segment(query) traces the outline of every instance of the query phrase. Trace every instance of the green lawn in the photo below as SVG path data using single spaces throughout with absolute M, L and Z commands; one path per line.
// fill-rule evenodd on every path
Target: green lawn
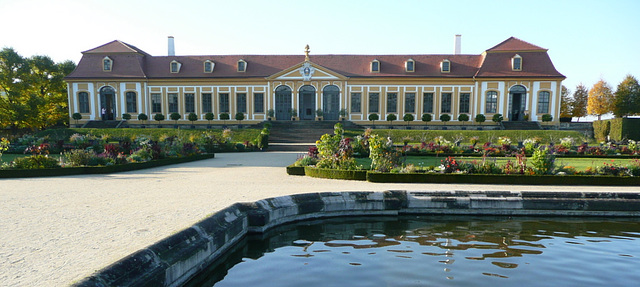
M 612 162 L 619 165 L 629 165 L 634 159 L 610 159 L 604 158 L 600 159 L 596 158 L 556 158 L 556 166 L 572 166 L 578 171 L 583 171 L 590 167 L 602 166 L 605 162 L 611 164 Z M 406 159 L 406 163 L 424 167 L 435 166 L 435 167 L 439 166 L 444 158 L 443 157 L 423 156 L 408 156 Z M 486 160 L 494 162 L 499 165 L 504 165 L 509 160 L 515 163 L 516 159 L 515 157 L 487 157 Z M 357 165 L 362 165 L 365 169 L 369 169 L 372 161 L 368 158 L 357 158 Z M 454 157 L 458 160 L 465 161 L 482 161 L 482 157 Z

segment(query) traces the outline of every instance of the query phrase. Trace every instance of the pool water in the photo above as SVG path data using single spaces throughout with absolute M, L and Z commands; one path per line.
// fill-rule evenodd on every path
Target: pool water
M 398 217 L 340 218 L 301 222 L 280 226 L 257 238 L 253 236 L 242 241 L 225 257 L 189 283 L 188 286 L 437 286 L 640 286 L 640 219 L 628 218 L 533 218 L 434 216 L 404 216 Z

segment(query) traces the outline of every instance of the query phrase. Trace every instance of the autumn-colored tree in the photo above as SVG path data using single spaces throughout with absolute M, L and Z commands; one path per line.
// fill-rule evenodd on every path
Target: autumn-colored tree
M 63 80 L 64 76 L 68 74 L 75 69 L 75 64 L 70 61 L 56 64 L 47 56 L 34 56 L 30 58 L 24 58 L 11 48 L 3 48 L 0 52 L 0 127 L 8 127 L 15 131 L 19 129 L 37 129 L 54 125 L 59 122 L 68 121 L 67 97 L 66 84 Z
M 567 87 L 563 85 L 562 84 L 561 91 L 561 100 L 560 117 L 564 117 L 569 118 L 573 116 L 572 112 L 573 110 L 573 103 L 574 101 L 570 94 L 571 94 Z
M 613 107 L 613 95 L 612 90 L 609 84 L 602 79 L 593 86 L 589 92 L 588 102 L 587 109 L 588 114 L 593 115 L 597 115 L 599 121 L 602 115 L 611 112 Z
M 571 113 L 573 117 L 577 117 L 579 122 L 579 118 L 587 115 L 587 108 L 589 93 L 588 89 L 582 84 L 579 84 L 576 88 L 576 90 L 573 95 L 573 102 L 572 109 Z
M 640 86 L 637 80 L 631 75 L 627 75 L 623 81 L 619 84 L 615 93 L 613 94 L 615 95 L 613 103 L 613 112 L 616 117 L 625 117 L 636 114 L 640 113 Z

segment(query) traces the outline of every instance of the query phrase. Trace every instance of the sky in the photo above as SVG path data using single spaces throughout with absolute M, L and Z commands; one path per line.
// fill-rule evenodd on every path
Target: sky
M 158 56 L 167 55 L 167 36 L 175 36 L 176 55 L 265 54 L 304 54 L 304 48 L 308 43 L 312 54 L 453 54 L 454 35 L 462 34 L 462 54 L 479 54 L 512 36 L 547 49 L 557 70 L 568 78 L 562 83 L 572 91 L 582 82 L 588 89 L 600 79 L 607 81 L 614 89 L 628 73 L 640 79 L 640 0 L 593 1 L 589 0 L 483 1 L 324 0 L 320 1 L 250 0 L 175 0 L 171 1 L 159 0 L 0 0 L 3 24 L 0 28 L 0 48 L 11 47 L 24 57 L 47 55 L 57 62 L 68 60 L 79 62 L 83 52 L 116 39 L 135 46 L 152 55 Z

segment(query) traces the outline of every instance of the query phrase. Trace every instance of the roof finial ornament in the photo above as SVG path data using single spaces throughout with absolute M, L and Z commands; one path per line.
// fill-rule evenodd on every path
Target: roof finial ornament
M 310 48 L 308 44 L 307 44 L 305 48 L 305 61 L 307 61 L 308 63 L 309 59 L 309 52 L 310 52 L 309 48 Z

